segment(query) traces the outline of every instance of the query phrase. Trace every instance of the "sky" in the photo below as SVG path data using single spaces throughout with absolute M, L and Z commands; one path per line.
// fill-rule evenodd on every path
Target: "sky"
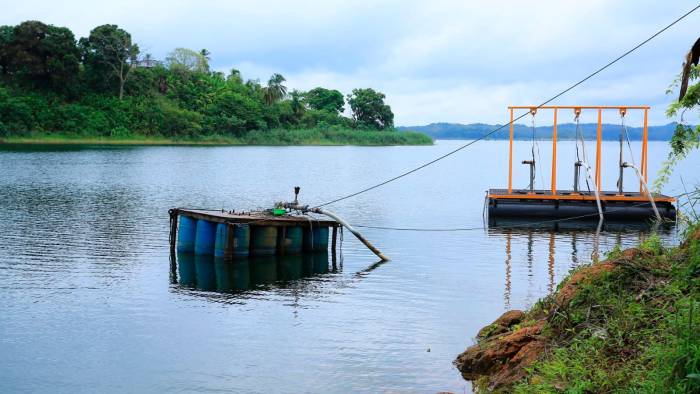
M 273 72 L 282 73 L 289 89 L 307 90 L 319 86 L 336 89 L 347 95 L 354 88 L 371 87 L 384 93 L 395 114 L 395 124 L 404 126 L 443 122 L 466 123 L 507 123 L 509 105 L 537 105 L 636 45 L 698 4 L 691 1 L 478 1 L 366 1 L 362 0 L 340 1 L 230 1 L 123 0 L 114 2 L 76 0 L 48 1 L 24 0 L 20 2 L 0 0 L 0 24 L 16 24 L 29 19 L 71 28 L 77 38 L 87 36 L 93 27 L 110 22 L 129 31 L 142 50 L 161 60 L 177 46 L 211 51 L 211 68 L 228 73 L 233 67 L 240 70 L 244 78 L 266 81 Z M 700 34 L 700 10 L 600 75 L 557 100 L 559 105 L 651 105 L 650 124 L 668 124 L 665 109 L 674 98 L 665 91 L 680 71 L 684 56 Z M 620 121 L 615 112 L 608 112 L 603 120 L 613 123 Z M 538 124 L 551 123 L 549 114 L 539 113 Z M 639 123 L 642 117 L 632 114 L 627 123 Z M 686 116 L 686 121 L 697 122 L 697 114 Z

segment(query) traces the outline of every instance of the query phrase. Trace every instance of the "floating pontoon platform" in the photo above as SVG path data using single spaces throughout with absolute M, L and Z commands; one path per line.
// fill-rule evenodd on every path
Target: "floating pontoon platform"
M 204 210 L 176 208 L 169 211 L 171 220 L 170 241 L 172 250 L 182 253 L 192 253 L 196 255 L 213 255 L 217 257 L 230 258 L 260 255 L 277 255 L 313 252 L 327 252 L 329 244 L 329 229 L 333 228 L 331 250 L 335 258 L 338 222 L 306 215 L 295 215 L 291 214 L 275 215 L 268 212 L 237 213 L 232 211 L 218 210 Z
M 653 218 L 671 220 L 676 220 L 675 198 L 668 196 L 650 192 L 648 185 L 648 106 L 510 106 L 510 130 L 508 160 L 508 178 L 507 189 L 488 189 L 488 212 L 490 217 L 513 218 L 549 218 L 553 219 L 574 218 L 608 219 L 630 221 L 634 220 L 641 221 Z M 576 126 L 576 158 L 573 162 L 574 178 L 573 190 L 557 190 L 557 118 L 560 110 L 572 110 Z M 601 191 L 602 145 L 602 116 L 603 110 L 618 110 L 621 121 L 621 128 L 619 140 L 619 158 L 615 164 L 618 168 L 618 191 Z M 523 160 L 522 164 L 528 165 L 530 170 L 529 189 L 513 189 L 513 151 L 515 110 L 528 110 L 532 118 L 532 139 L 533 145 L 530 160 Z M 546 190 L 534 188 L 536 163 L 535 150 L 536 139 L 534 118 L 538 111 L 543 109 L 552 110 L 553 120 L 551 139 L 552 158 L 550 188 Z M 624 121 L 628 110 L 643 110 L 642 142 L 639 167 L 635 164 Z M 579 117 L 584 109 L 597 112 L 597 125 L 595 147 L 595 161 L 591 167 L 588 162 L 583 134 L 580 130 Z M 639 191 L 623 191 L 624 172 L 628 169 L 633 170 L 639 181 Z M 585 171 L 587 185 L 589 182 L 592 190 L 581 191 L 580 171 Z M 632 163 L 624 161 L 623 146 L 626 139 Z M 579 158 L 579 140 L 582 154 Z
M 560 190 L 553 193 L 551 190 L 542 190 L 514 189 L 509 193 L 507 189 L 489 189 L 488 194 L 488 213 L 490 217 L 515 217 L 548 218 L 558 219 L 563 218 L 583 218 L 598 219 L 598 211 L 595 193 L 586 191 L 576 192 L 568 190 Z M 655 217 L 655 212 L 646 193 L 632 192 L 625 192 L 621 194 L 603 191 L 599 194 L 602 208 L 605 219 L 616 220 L 640 220 L 651 219 Z M 652 197 L 662 218 L 675 221 L 676 211 L 674 204 L 675 198 L 653 192 Z

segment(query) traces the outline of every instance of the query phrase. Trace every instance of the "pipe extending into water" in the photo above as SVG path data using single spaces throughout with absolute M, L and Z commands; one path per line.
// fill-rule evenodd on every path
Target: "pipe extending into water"
M 599 215 L 599 220 L 601 224 L 604 219 L 601 202 L 597 184 L 596 184 L 591 175 L 592 171 L 586 160 L 585 162 L 584 160 L 583 165 L 586 170 L 586 174 L 589 180 L 593 185 L 594 193 L 596 198 L 596 202 Z
M 640 170 L 634 165 L 627 162 L 622 163 L 622 167 L 632 168 L 635 172 L 642 185 L 651 204 L 657 219 L 660 223 L 663 220 L 658 210 L 656 205 L 652 194 L 648 187 L 648 186 L 641 174 Z
M 283 206 L 285 208 L 297 210 L 304 212 L 311 212 L 321 214 L 329 217 L 333 219 L 348 230 L 369 249 L 383 261 L 387 261 L 390 259 L 376 248 L 346 221 L 335 213 L 318 207 L 314 208 L 309 208 L 308 205 L 302 206 L 297 203 L 284 203 Z

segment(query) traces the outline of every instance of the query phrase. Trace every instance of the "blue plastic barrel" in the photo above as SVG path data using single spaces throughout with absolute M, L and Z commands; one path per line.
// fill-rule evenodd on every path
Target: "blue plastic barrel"
M 252 246 L 251 251 L 253 255 L 273 255 L 276 253 L 277 241 L 277 228 L 272 226 L 254 226 L 252 232 Z
M 194 260 L 196 275 L 196 289 L 205 290 L 209 291 L 216 290 L 216 274 L 214 257 L 210 255 L 195 255 Z
M 215 257 L 231 257 L 231 251 L 228 243 L 229 237 L 229 225 L 225 223 L 219 223 L 216 227 L 215 243 L 214 254 Z
M 194 255 L 190 253 L 177 253 L 177 263 L 179 278 L 179 284 L 183 286 L 195 286 L 196 280 L 196 275 L 194 259 Z
M 199 219 L 201 220 L 197 220 L 194 253 L 197 255 L 213 255 L 215 246 L 216 232 L 216 223 L 215 223 Z
M 250 277 L 251 283 L 256 285 L 267 284 L 271 284 L 277 281 L 277 256 L 271 255 L 267 256 L 257 256 L 250 259 Z
M 309 251 L 328 251 L 329 227 L 313 227 L 311 228 L 304 228 L 304 250 Z
M 217 291 L 224 292 L 228 292 L 233 288 L 231 271 L 230 268 L 233 263 L 221 257 L 215 257 L 214 259 L 216 282 L 216 287 Z
M 233 286 L 233 290 L 246 290 L 251 287 L 250 274 L 250 261 L 246 258 L 242 258 L 233 261 L 230 268 L 231 274 L 231 279 Z
M 232 252 L 234 257 L 244 257 L 249 255 L 250 245 L 250 227 L 246 224 L 235 224 L 233 231 L 233 243 Z
M 177 234 L 177 251 L 187 253 L 193 253 L 194 251 L 196 231 L 196 220 L 190 217 L 184 216 L 179 216 L 179 224 Z
M 313 270 L 314 274 L 324 274 L 329 271 L 329 267 L 328 255 L 327 251 L 325 252 L 316 253 L 312 255 L 313 266 Z
M 290 281 L 300 279 L 303 275 L 302 271 L 303 259 L 302 255 L 296 254 L 298 255 L 292 255 L 278 256 L 278 279 L 286 281 Z
M 303 229 L 299 226 L 291 226 L 287 227 L 280 231 L 280 235 L 281 237 L 280 242 L 285 254 L 296 254 L 302 252 L 303 240 Z

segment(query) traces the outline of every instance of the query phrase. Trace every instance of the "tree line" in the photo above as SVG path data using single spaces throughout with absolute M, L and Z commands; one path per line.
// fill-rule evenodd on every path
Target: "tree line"
M 19 135 L 35 132 L 56 132 L 119 136 L 135 134 L 175 137 L 214 134 L 241 136 L 253 130 L 321 128 L 325 129 L 394 130 L 393 114 L 382 93 L 369 88 L 353 89 L 346 97 L 338 90 L 319 87 L 306 91 L 288 90 L 282 74 L 273 74 L 265 84 L 256 79 L 244 80 L 240 72 L 234 68 L 227 73 L 211 70 L 209 64 L 211 54 L 207 49 L 198 50 L 177 47 L 162 61 L 157 61 L 149 54 L 143 54 L 129 32 L 113 24 L 100 25 L 91 30 L 89 36 L 77 40 L 71 30 L 37 21 L 26 21 L 14 26 L 0 26 L 0 136 Z M 351 116 L 344 116 L 346 104 Z

